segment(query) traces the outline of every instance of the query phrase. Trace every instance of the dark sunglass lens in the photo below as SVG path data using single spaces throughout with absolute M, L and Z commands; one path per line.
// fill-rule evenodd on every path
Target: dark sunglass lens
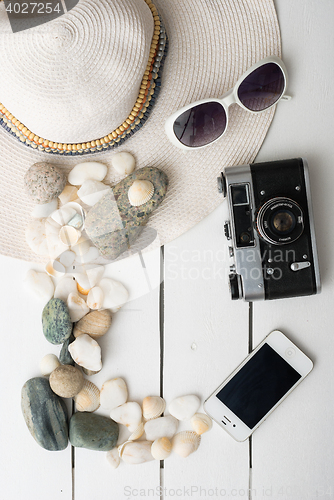
M 273 105 L 282 95 L 285 83 L 284 75 L 280 67 L 274 63 L 267 63 L 251 72 L 240 85 L 238 91 L 238 96 L 242 104 L 249 109 L 253 111 L 262 111 Z
M 175 135 L 181 143 L 189 147 L 199 147 L 209 144 L 222 135 L 226 127 L 226 114 L 223 106 L 216 102 L 208 102 L 196 106 L 181 114 L 175 121 L 173 127 Z

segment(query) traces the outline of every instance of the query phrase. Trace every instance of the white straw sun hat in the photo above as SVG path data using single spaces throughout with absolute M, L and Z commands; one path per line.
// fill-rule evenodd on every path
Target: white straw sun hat
M 216 188 L 216 177 L 224 166 L 252 162 L 262 144 L 274 114 L 274 107 L 256 116 L 235 105 L 231 111 L 228 130 L 221 140 L 200 150 L 182 151 L 170 143 L 164 131 L 164 124 L 169 115 L 186 104 L 203 98 L 222 96 L 252 64 L 269 55 L 280 55 L 280 36 L 273 0 L 155 0 L 154 5 L 148 0 L 81 0 L 74 8 L 61 17 L 37 27 L 13 33 L 9 22 L 4 3 L 0 1 L 0 167 L 1 171 L 0 194 L 0 253 L 27 260 L 37 260 L 25 242 L 24 232 L 29 220 L 33 205 L 26 195 L 23 180 L 27 170 L 34 162 L 45 161 L 59 165 L 67 172 L 78 162 L 93 160 L 109 165 L 107 181 L 113 184 L 121 179 L 111 166 L 112 155 L 120 151 L 127 151 L 135 155 L 137 168 L 152 166 L 165 171 L 169 178 L 169 187 L 166 199 L 150 219 L 150 225 L 158 232 L 160 244 L 164 244 L 182 234 L 212 211 L 221 201 Z

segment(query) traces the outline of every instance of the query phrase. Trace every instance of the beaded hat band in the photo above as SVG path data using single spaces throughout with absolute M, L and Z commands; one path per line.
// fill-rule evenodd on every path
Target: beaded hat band
M 42 151 L 49 153 L 66 155 L 81 155 L 87 153 L 91 153 L 114 148 L 122 144 L 137 131 L 143 126 L 149 115 L 160 90 L 161 84 L 161 77 L 164 61 L 168 47 L 168 42 L 165 28 L 156 8 L 150 0 L 145 0 L 152 13 L 154 24 L 154 32 L 150 48 L 149 57 L 142 81 L 137 99 L 130 113 L 123 123 L 106 135 L 88 142 L 75 144 L 62 143 L 56 142 L 40 137 L 30 130 L 23 124 L 0 102 L 0 125 L 20 141 L 30 147 Z

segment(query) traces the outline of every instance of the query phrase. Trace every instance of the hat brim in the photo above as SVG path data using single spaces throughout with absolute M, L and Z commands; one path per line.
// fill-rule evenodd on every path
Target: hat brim
M 162 78 L 162 88 L 153 110 L 144 127 L 114 151 L 97 153 L 80 158 L 53 157 L 46 153 L 32 150 L 17 141 L 4 130 L 0 129 L 0 164 L 1 172 L 0 195 L 0 252 L 5 255 L 30 261 L 40 260 L 28 247 L 25 240 L 25 231 L 34 204 L 25 193 L 23 179 L 28 168 L 37 161 L 48 161 L 61 166 L 67 172 L 80 161 L 89 161 L 91 157 L 109 166 L 106 181 L 114 184 L 121 179 L 111 167 L 112 155 L 120 151 L 129 151 L 136 159 L 137 168 L 151 166 L 162 169 L 169 176 L 169 187 L 166 199 L 150 219 L 150 226 L 157 231 L 159 243 L 163 245 L 184 233 L 211 212 L 223 200 L 217 191 L 216 182 L 217 177 L 224 166 L 253 162 L 263 142 L 275 112 L 275 107 L 258 115 L 249 113 L 237 106 L 230 108 L 229 128 L 222 139 L 200 150 L 182 151 L 170 143 L 164 131 L 164 124 L 169 115 L 187 103 L 208 97 L 222 96 L 251 65 L 269 55 L 281 55 L 279 28 L 273 0 L 229 0 L 210 2 L 199 0 L 156 0 L 155 3 L 165 24 L 169 42 L 169 47 Z

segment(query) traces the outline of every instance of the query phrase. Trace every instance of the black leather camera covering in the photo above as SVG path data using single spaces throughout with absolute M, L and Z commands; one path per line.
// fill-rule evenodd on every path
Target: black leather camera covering
M 292 243 L 279 245 L 274 245 L 266 242 L 260 236 L 260 247 L 262 259 L 262 265 L 266 300 L 316 294 L 316 281 L 314 269 L 314 259 L 311 242 L 310 221 L 305 180 L 303 160 L 299 158 L 286 160 L 254 164 L 250 165 L 254 192 L 255 203 L 258 211 L 264 203 L 273 198 L 280 197 L 290 198 L 298 203 L 304 213 L 304 230 L 299 239 Z M 310 261 L 312 266 L 293 272 L 290 266 L 294 262 L 302 262 L 306 260 Z M 267 274 L 267 268 L 275 269 L 274 274 Z M 271 256 L 274 262 L 267 262 Z M 301 190 L 296 190 L 296 186 L 300 186 Z M 261 191 L 265 192 L 262 196 Z M 305 260 L 304 255 L 308 256 Z

